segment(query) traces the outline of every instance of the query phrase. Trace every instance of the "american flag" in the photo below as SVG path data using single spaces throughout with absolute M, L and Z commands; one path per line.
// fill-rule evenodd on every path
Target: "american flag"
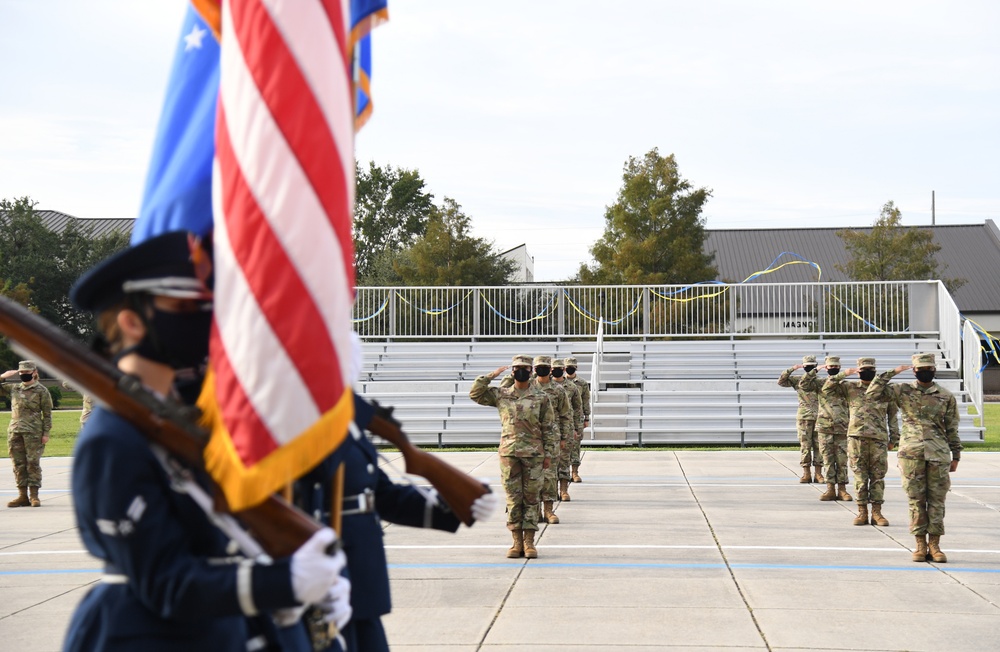
M 385 19 L 385 3 L 365 0 L 225 0 L 194 0 L 186 21 L 166 103 L 135 241 L 169 229 L 190 227 L 199 233 L 214 232 L 215 319 L 210 346 L 210 367 L 199 403 L 212 434 L 205 451 L 206 467 L 221 486 L 232 509 L 237 511 L 258 503 L 318 463 L 340 444 L 354 413 L 350 388 L 351 324 L 354 279 L 351 228 L 354 188 L 353 136 L 355 120 L 355 47 L 378 19 Z M 213 139 L 206 135 L 206 121 L 184 120 L 185 109 L 217 100 Z M 184 170 L 184 160 L 204 169 L 204 160 L 211 160 L 211 173 L 184 173 L 165 179 L 162 170 Z M 193 53 L 211 59 L 213 52 L 216 64 L 190 68 Z M 211 183 L 210 204 L 203 200 L 207 183 Z M 182 77 L 189 70 L 199 71 L 199 78 Z M 177 147 L 186 140 L 198 147 Z
M 200 403 L 212 422 L 212 435 L 205 453 L 206 465 L 223 489 L 233 510 L 256 504 L 326 457 L 343 440 L 354 411 L 350 388 L 351 324 L 354 282 L 351 219 L 354 196 L 352 69 L 348 48 L 349 12 L 343 3 L 327 0 L 231 0 L 222 4 L 220 82 L 213 189 L 215 268 L 215 319 L 210 347 L 211 370 Z

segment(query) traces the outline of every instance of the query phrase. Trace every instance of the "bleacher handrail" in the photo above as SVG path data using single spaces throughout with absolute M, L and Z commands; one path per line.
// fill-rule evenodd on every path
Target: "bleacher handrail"
M 603 286 L 533 284 L 469 287 L 359 287 L 354 308 L 354 326 L 364 340 L 503 340 L 548 338 L 595 340 L 599 326 L 605 338 L 639 339 L 668 337 L 709 339 L 772 336 L 895 336 L 943 332 L 957 344 L 960 340 L 953 302 L 940 281 L 912 281 L 758 283 L 713 283 L 685 285 L 637 285 Z M 936 317 L 923 308 L 936 298 L 938 309 Z

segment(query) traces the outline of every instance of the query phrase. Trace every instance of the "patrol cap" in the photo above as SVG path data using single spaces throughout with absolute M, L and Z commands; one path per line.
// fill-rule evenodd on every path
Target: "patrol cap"
M 841 365 L 839 356 L 827 356 L 825 359 L 825 365 L 828 366 L 840 367 Z
M 805 355 L 802 359 L 802 364 L 806 365 L 813 364 L 813 365 L 817 364 L 817 360 L 815 355 Z
M 510 366 L 532 366 L 532 359 L 529 355 L 514 355 Z
M 858 359 L 857 364 L 858 368 L 876 368 L 876 363 L 875 358 L 871 357 L 862 357 Z
M 34 361 L 28 360 L 23 360 L 18 362 L 18 372 L 32 372 L 37 370 L 37 367 Z
M 552 357 L 545 355 L 539 355 L 535 356 L 533 364 L 536 366 L 552 366 Z
M 70 289 L 70 299 L 78 309 L 99 312 L 122 300 L 128 293 L 139 292 L 186 299 L 207 299 L 212 297 L 204 279 L 211 273 L 208 254 L 192 234 L 185 231 L 172 231 L 148 239 L 113 255 L 89 270 Z
M 912 365 L 914 368 L 927 367 L 932 367 L 936 368 L 936 355 L 933 353 L 921 353 L 912 355 Z
M 566 366 L 577 366 L 578 361 L 576 357 L 565 357 L 564 360 Z
M 560 358 L 553 358 L 551 367 L 556 368 L 565 368 L 566 366 L 564 359 Z

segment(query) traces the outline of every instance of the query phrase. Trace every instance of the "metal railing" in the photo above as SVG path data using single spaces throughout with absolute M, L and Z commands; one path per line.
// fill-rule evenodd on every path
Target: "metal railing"
M 730 338 L 745 336 L 848 335 L 892 335 L 943 334 L 959 343 L 958 314 L 948 293 L 938 281 L 885 282 L 704 284 L 681 286 L 596 286 L 524 285 L 493 287 L 359 287 L 354 310 L 354 326 L 363 339 L 519 339 L 534 338 L 594 340 L 600 324 L 605 338 L 661 338 L 665 337 Z
M 966 321 L 963 328 L 963 384 L 971 402 L 975 407 L 978 415 L 983 416 L 983 387 L 982 368 L 983 368 L 981 339 L 979 333 L 975 330 L 970 322 Z

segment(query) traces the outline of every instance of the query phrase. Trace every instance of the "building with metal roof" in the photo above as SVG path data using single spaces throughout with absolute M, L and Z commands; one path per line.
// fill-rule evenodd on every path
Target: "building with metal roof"
M 128 218 L 111 219 L 107 218 L 78 218 L 55 210 L 35 210 L 34 213 L 45 227 L 57 233 L 61 233 L 70 223 L 74 223 L 76 227 L 86 231 L 93 237 L 100 237 L 108 235 L 114 232 L 121 232 L 130 235 L 134 224 L 134 219 Z
M 829 228 L 798 228 L 707 230 L 704 251 L 714 254 L 720 280 L 739 282 L 760 271 L 792 261 L 807 261 L 816 264 L 791 264 L 757 278 L 757 282 L 783 282 L 844 281 L 851 280 L 835 266 L 847 264 L 849 257 L 844 243 L 837 233 L 846 229 L 870 232 L 870 227 L 833 227 Z M 1000 267 L 1000 230 L 992 219 L 983 224 L 919 226 L 913 228 L 932 231 L 935 242 L 942 248 L 935 256 L 945 278 L 965 279 L 966 283 L 955 292 L 954 299 L 961 312 L 995 334 L 1000 331 L 1000 283 L 997 278 Z

